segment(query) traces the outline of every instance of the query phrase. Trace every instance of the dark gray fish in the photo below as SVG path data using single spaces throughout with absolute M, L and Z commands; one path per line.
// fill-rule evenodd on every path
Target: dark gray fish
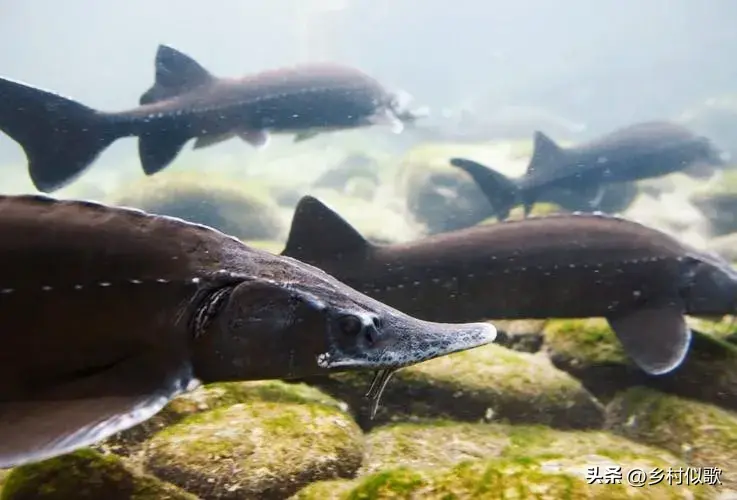
M 205 382 L 298 378 L 348 370 L 376 370 L 382 386 L 392 372 L 408 365 L 492 342 L 497 331 L 487 323 L 454 325 L 426 322 L 406 315 L 360 293 L 313 266 L 248 247 L 237 240 L 210 228 L 171 218 L 87 202 L 56 200 L 41 196 L 0 196 L 0 327 L 3 333 L 0 354 L 0 469 L 59 455 L 95 442 L 152 417 L 172 398 Z M 370 393 L 374 409 L 381 393 L 372 387 Z
M 369 242 L 345 220 L 314 197 L 305 196 L 297 206 L 284 254 L 316 266 L 365 294 L 422 319 L 436 321 L 477 321 L 487 319 L 531 319 L 605 317 L 630 357 L 648 374 L 665 374 L 682 364 L 692 337 L 682 315 L 720 316 L 737 312 L 737 274 L 727 262 L 711 254 L 702 253 L 661 232 L 624 219 L 598 214 L 574 214 L 537 217 L 478 226 L 436 235 L 408 243 L 380 245 Z
M 715 168 L 723 166 L 722 152 L 708 139 L 694 134 L 682 126 L 667 122 L 645 122 L 617 130 L 598 139 L 568 148 L 561 147 L 541 131 L 535 132 L 533 154 L 525 174 L 518 179 L 509 178 L 493 169 L 468 159 L 452 158 L 450 164 L 465 171 L 471 176 L 488 199 L 500 219 L 506 219 L 511 209 L 522 203 L 527 216 L 533 205 L 551 189 L 562 188 L 580 194 L 589 200 L 590 208 L 595 210 L 601 201 L 607 184 L 630 182 L 664 175 L 678 171 L 686 171 L 697 177 L 713 173 Z
M 408 94 L 389 92 L 374 79 L 356 69 L 336 64 L 309 64 L 277 69 L 237 78 L 218 78 L 188 56 L 168 46 L 160 45 L 156 55 L 155 85 L 141 96 L 139 107 L 121 112 L 103 112 L 92 109 L 71 99 L 15 81 L 0 78 L 0 129 L 22 146 L 28 159 L 29 173 L 37 189 L 44 192 L 52 192 L 72 182 L 110 145 L 120 137 L 139 136 L 139 154 L 144 172 L 150 176 L 167 167 L 190 139 L 196 138 L 195 148 L 203 148 L 237 136 L 257 148 L 266 145 L 270 133 L 295 133 L 299 141 L 321 132 L 385 124 L 400 132 L 404 122 L 411 122 L 416 117 L 408 108 Z

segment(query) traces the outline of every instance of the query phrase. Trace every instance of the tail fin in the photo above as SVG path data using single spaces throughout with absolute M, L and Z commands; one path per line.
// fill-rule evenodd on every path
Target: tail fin
M 104 115 L 88 107 L 65 97 L 11 80 L 0 78 L 0 130 L 9 136 L 22 147 L 27 157 L 29 174 L 36 188 L 47 193 L 60 189 L 74 180 L 118 137 L 113 133 Z
M 514 180 L 509 178 L 489 167 L 470 160 L 459 158 L 451 158 L 450 164 L 463 170 L 470 175 L 482 191 L 493 208 L 498 219 L 501 220 L 508 218 L 511 209 L 519 202 L 520 190 Z

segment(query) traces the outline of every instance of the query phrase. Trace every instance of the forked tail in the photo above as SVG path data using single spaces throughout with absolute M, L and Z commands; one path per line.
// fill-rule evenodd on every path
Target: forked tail
M 491 168 L 476 162 L 470 160 L 459 158 L 451 158 L 450 164 L 463 170 L 470 175 L 488 200 L 494 211 L 496 216 L 499 220 L 503 220 L 509 217 L 510 212 L 513 207 L 520 202 L 520 190 L 516 183 L 511 179 Z
M 113 131 L 110 119 L 104 114 L 65 97 L 11 80 L 0 78 L 0 130 L 17 142 L 24 149 L 28 162 L 29 174 L 36 188 L 43 192 L 53 192 L 72 182 L 118 137 Z

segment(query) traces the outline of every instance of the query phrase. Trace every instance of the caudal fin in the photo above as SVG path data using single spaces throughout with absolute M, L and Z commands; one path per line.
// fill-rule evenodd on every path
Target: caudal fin
M 118 137 L 113 132 L 105 115 L 68 98 L 4 78 L 0 78 L 0 130 L 17 142 L 23 149 L 27 157 L 29 174 L 36 188 L 47 193 L 60 189 L 74 180 Z
M 516 183 L 511 179 L 498 172 L 493 169 L 481 164 L 470 160 L 459 158 L 451 158 L 450 164 L 463 170 L 471 176 L 474 181 L 479 187 L 493 208 L 497 217 L 501 220 L 508 218 L 511 209 L 520 201 L 519 196 L 519 189 Z

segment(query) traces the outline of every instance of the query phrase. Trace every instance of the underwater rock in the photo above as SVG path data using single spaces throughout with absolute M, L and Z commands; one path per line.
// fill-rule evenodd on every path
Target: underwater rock
M 158 432 L 180 421 L 188 416 L 202 413 L 214 409 L 239 404 L 247 404 L 253 401 L 276 403 L 294 403 L 303 404 L 314 403 L 330 406 L 339 410 L 345 408 L 345 404 L 306 384 L 269 380 L 259 381 L 217 383 L 200 386 L 195 390 L 181 395 L 171 401 L 157 414 L 150 419 L 136 426 L 121 432 L 92 447 L 101 451 L 114 453 L 123 456 L 129 456 L 139 452 L 146 441 Z
M 531 319 L 533 320 L 490 320 L 497 327 L 497 336 L 496 343 L 505 347 L 522 352 L 535 353 L 540 351 L 543 343 L 543 330 L 547 320 Z
M 379 183 L 379 166 L 376 159 L 361 152 L 350 154 L 333 166 L 329 168 L 324 172 L 313 182 L 312 186 L 316 188 L 329 188 L 341 191 L 345 191 L 349 182 L 358 178 L 365 180 L 375 186 Z
M 607 428 L 630 439 L 668 450 L 681 457 L 691 466 L 697 468 L 718 468 L 722 470 L 720 479 L 725 488 L 737 488 L 737 415 L 711 405 L 662 393 L 645 387 L 633 387 L 616 396 L 607 407 Z
M 465 421 L 508 421 L 518 423 L 540 423 L 562 428 L 595 428 L 603 425 L 603 408 L 575 379 L 555 368 L 545 356 L 518 352 L 496 345 L 491 345 L 460 353 L 453 354 L 441 359 L 432 360 L 398 371 L 385 390 L 375 421 L 366 421 L 368 404 L 363 395 L 370 382 L 370 374 L 350 373 L 337 374 L 311 381 L 327 392 L 347 402 L 363 428 L 372 427 L 390 420 L 405 421 L 420 418 L 441 418 Z
M 316 483 L 305 488 L 292 498 L 304 500 L 363 498 L 420 498 L 424 499 L 471 498 L 497 499 L 516 498 L 558 499 L 563 498 L 619 499 L 627 498 L 714 498 L 714 488 L 702 485 L 689 487 L 669 484 L 665 481 L 636 488 L 627 484 L 627 473 L 635 468 L 646 471 L 685 467 L 685 463 L 666 451 L 643 445 L 602 431 L 556 431 L 537 426 L 507 426 L 490 424 L 462 425 L 428 423 L 424 425 L 398 425 L 376 431 L 368 437 L 368 470 L 374 472 L 351 481 Z M 621 484 L 597 484 L 594 479 L 602 476 L 607 467 L 621 468 L 622 477 Z
M 12 469 L 1 485 L 0 499 L 5 500 L 133 500 L 198 500 L 195 496 L 146 474 L 137 473 L 128 468 L 120 459 L 114 456 L 104 456 L 89 449 L 82 449 L 75 452 L 40 462 L 29 464 Z
M 711 183 L 692 194 L 691 201 L 704 215 L 709 220 L 712 236 L 720 236 L 737 232 L 737 170 L 729 170 L 722 173 L 719 182 Z
M 445 232 L 472 226 L 493 215 L 492 207 L 476 184 L 465 173 L 449 165 L 449 159 L 465 148 L 439 144 L 427 144 L 413 148 L 400 162 L 397 182 L 398 192 L 406 199 L 406 207 L 417 222 L 425 226 L 429 234 Z
M 203 405 L 211 409 L 189 415 L 154 435 L 144 446 L 143 465 L 147 471 L 205 499 L 285 498 L 310 482 L 329 479 L 352 477 L 361 464 L 363 456 L 363 434 L 353 420 L 336 406 L 337 402 L 314 389 L 300 385 L 277 383 L 250 388 L 240 384 L 217 384 L 219 393 L 207 392 L 202 400 L 184 400 L 179 404 L 196 410 Z
M 285 228 L 278 212 L 279 208 L 266 187 L 255 185 L 253 181 L 244 181 L 232 178 L 194 173 L 163 172 L 154 177 L 148 177 L 139 182 L 131 184 L 111 195 L 107 201 L 112 204 L 138 208 L 148 212 L 176 217 L 215 228 L 229 235 L 246 240 L 256 240 L 273 239 L 283 236 Z
M 621 390 L 637 385 L 644 385 L 661 391 L 712 403 L 728 409 L 737 409 L 737 347 L 713 335 L 694 331 L 691 349 L 683 364 L 671 373 L 655 377 L 647 375 L 634 365 L 625 354 L 619 342 L 605 320 L 597 318 L 582 320 L 553 320 L 546 325 L 544 347 L 554 365 L 579 379 L 585 387 L 601 400 L 607 401 Z M 695 324 L 705 328 L 705 324 L 690 320 L 691 326 Z

